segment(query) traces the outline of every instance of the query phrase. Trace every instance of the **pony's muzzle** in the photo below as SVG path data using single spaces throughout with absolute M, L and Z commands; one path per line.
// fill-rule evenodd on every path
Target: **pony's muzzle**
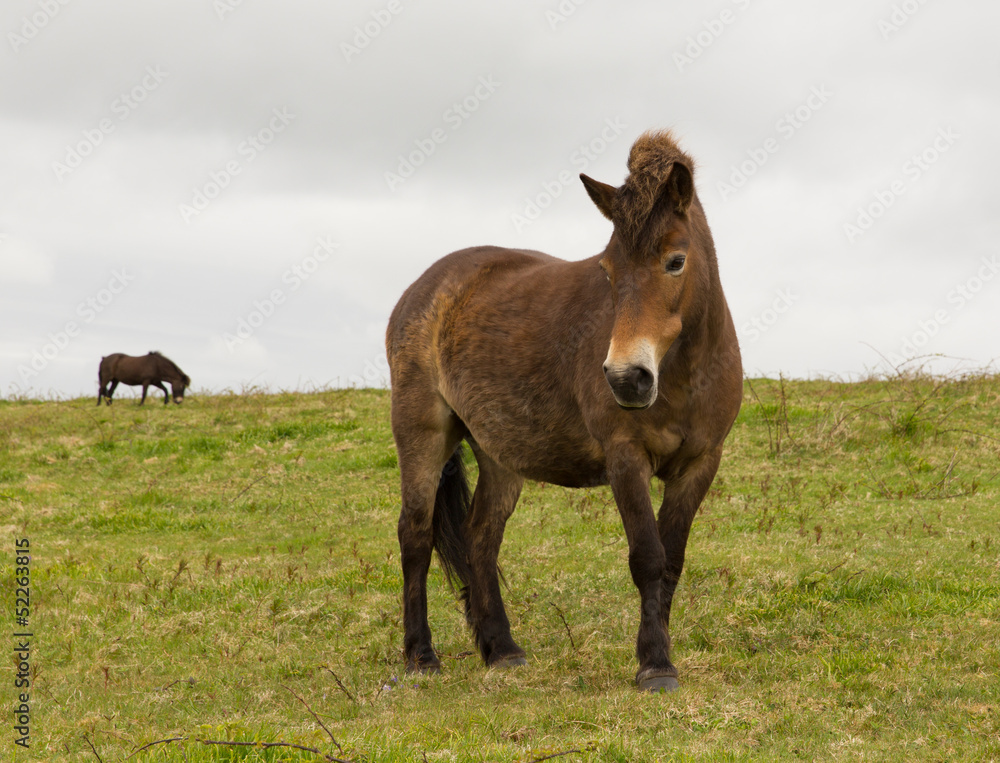
M 605 364 L 604 371 L 606 379 L 619 406 L 626 408 L 646 408 L 652 404 L 656 396 L 656 377 L 651 370 L 641 365 L 633 365 L 620 368 Z

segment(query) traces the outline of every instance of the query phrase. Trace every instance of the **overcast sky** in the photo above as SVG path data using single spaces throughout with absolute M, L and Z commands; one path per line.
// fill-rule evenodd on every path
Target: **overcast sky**
M 458 248 L 485 243 L 539 249 L 572 260 L 603 250 L 611 231 L 576 179 L 579 172 L 620 185 L 630 144 L 647 128 L 671 128 L 698 163 L 696 185 L 714 233 L 724 285 L 749 374 L 854 378 L 890 360 L 941 352 L 939 369 L 984 367 L 1000 358 L 1000 261 L 997 172 L 1000 167 L 1000 4 L 983 0 L 847 0 L 837 3 L 743 0 L 691 3 L 621 2 L 356 2 L 213 0 L 8 0 L 0 11 L 0 288 L 0 386 L 3 394 L 94 395 L 100 356 L 160 349 L 190 374 L 195 390 L 286 389 L 381 384 L 387 375 L 382 342 L 388 314 L 405 287 L 437 258 Z

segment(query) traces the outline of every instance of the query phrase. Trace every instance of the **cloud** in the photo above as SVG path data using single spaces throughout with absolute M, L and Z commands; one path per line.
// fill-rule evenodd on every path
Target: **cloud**
M 45 285 L 52 282 L 55 270 L 52 258 L 33 245 L 0 232 L 0 282 L 6 287 L 21 285 Z
M 748 368 L 805 376 L 820 368 L 843 375 L 863 370 L 873 358 L 864 343 L 890 348 L 917 330 L 941 291 L 963 282 L 1000 239 L 990 168 L 1000 163 L 1000 146 L 991 132 L 1000 118 L 997 55 L 990 32 L 1000 21 L 1000 6 L 983 1 L 916 4 L 917 11 L 892 20 L 898 3 L 848 2 L 820 7 L 788 1 L 696 4 L 516 2 L 490 7 L 460 3 L 363 2 L 217 3 L 189 0 L 153 5 L 114 0 L 60 5 L 23 45 L 10 42 L 41 8 L 31 0 L 17 0 L 0 8 L 1 141 L 10 148 L 0 159 L 0 284 L 9 287 L 0 309 L 0 339 L 15 367 L 73 318 L 80 302 L 99 292 L 115 269 L 127 268 L 137 279 L 39 377 L 45 388 L 90 394 L 95 359 L 106 351 L 162 348 L 206 384 L 237 387 L 242 375 L 278 386 L 363 377 L 382 357 L 379 330 L 402 290 L 438 257 L 457 248 L 486 243 L 538 249 L 575 260 L 599 252 L 612 232 L 574 178 L 580 170 L 611 184 L 622 182 L 629 145 L 646 128 L 673 127 L 697 162 L 697 187 L 716 237 L 725 288 L 738 326 L 761 316 L 783 288 L 802 298 L 744 350 Z M 1000 354 L 994 341 L 966 318 L 1000 322 L 994 282 L 933 341 L 985 362 Z M 953 129 L 959 138 L 852 243 L 843 230 L 926 149 L 941 129 Z M 252 353 L 239 363 L 217 342 L 277 287 L 288 299 L 253 335 Z M 331 236 L 340 248 L 293 292 L 284 274 L 306 260 L 319 236 Z M 723 199 L 719 188 L 771 138 L 779 145 Z M 443 136 L 397 188 L 385 180 L 436 132 Z M 817 87 L 831 95 L 805 119 L 796 116 Z M 199 194 L 213 198 L 186 219 L 180 208 L 199 204 Z M 528 225 L 514 224 L 534 204 L 540 211 Z M 280 131 L 271 123 L 277 112 L 294 115 Z M 599 144 L 609 120 L 624 128 Z M 600 145 L 584 162 L 579 149 Z M 789 113 L 801 125 L 786 134 Z

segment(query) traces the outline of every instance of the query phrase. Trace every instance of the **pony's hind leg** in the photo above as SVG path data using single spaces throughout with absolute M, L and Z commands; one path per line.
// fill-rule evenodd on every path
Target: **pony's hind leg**
M 471 442 L 479 467 L 479 476 L 472 501 L 471 511 L 465 524 L 464 532 L 468 550 L 469 578 L 465 592 L 466 613 L 484 662 L 492 666 L 509 666 L 526 664 L 525 653 L 512 638 L 509 622 L 502 599 L 499 580 L 498 557 L 506 522 L 514 510 L 523 485 L 523 479 L 503 467 L 483 452 L 475 442 Z
M 397 447 L 401 478 L 402 507 L 397 528 L 403 577 L 404 652 L 407 672 L 436 672 L 440 670 L 440 662 L 433 648 L 427 614 L 426 581 L 435 540 L 435 505 L 457 500 L 468 493 L 461 470 L 447 468 L 463 433 L 452 413 L 435 393 L 432 400 L 421 401 L 413 399 L 424 395 L 408 394 L 404 384 L 393 389 L 393 432 Z M 462 515 L 466 508 L 458 505 L 455 510 Z

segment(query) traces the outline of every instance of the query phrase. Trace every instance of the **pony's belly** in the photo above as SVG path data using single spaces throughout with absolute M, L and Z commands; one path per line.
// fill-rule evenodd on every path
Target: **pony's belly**
M 558 435 L 552 432 L 536 429 L 522 430 L 519 437 L 511 429 L 478 427 L 473 422 L 471 426 L 467 423 L 470 433 L 480 448 L 495 461 L 511 471 L 528 479 L 571 487 L 582 487 L 606 484 L 607 479 L 602 450 L 597 442 L 588 436 L 584 438 Z
M 607 484 L 607 476 L 604 463 L 585 458 L 572 459 L 568 458 L 546 459 L 545 454 L 533 453 L 527 458 L 522 458 L 514 471 L 529 479 L 574 488 Z
M 578 488 L 591 487 L 608 484 L 606 472 L 603 468 L 597 469 L 590 468 L 585 466 L 577 470 L 569 470 L 561 469 L 523 475 L 528 478 L 540 482 L 544 482 L 570 488 Z

